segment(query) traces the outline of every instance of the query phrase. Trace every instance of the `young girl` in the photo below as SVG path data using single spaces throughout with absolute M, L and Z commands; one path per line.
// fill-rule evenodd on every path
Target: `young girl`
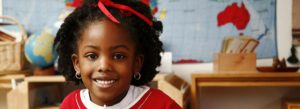
M 149 88 L 146 84 L 150 82 L 157 73 L 156 67 L 160 65 L 160 54 L 163 50 L 162 43 L 159 39 L 159 35 L 162 30 L 162 26 L 161 22 L 155 20 L 151 14 L 150 9 L 144 2 L 133 0 L 85 0 L 83 4 L 72 12 L 65 20 L 58 32 L 55 42 L 59 56 L 58 65 L 58 70 L 69 80 L 84 84 L 87 89 L 79 89 L 72 92 L 64 99 L 61 105 L 61 109 L 103 109 L 101 108 L 115 109 L 180 109 L 181 107 L 165 94 L 157 89 Z

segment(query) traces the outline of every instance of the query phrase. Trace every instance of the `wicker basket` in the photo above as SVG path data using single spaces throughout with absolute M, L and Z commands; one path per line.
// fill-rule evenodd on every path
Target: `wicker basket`
M 1 19 L 6 22 L 1 24 L 4 25 L 14 25 L 18 27 L 22 33 L 22 37 L 21 41 L 17 42 L 10 42 L 0 41 L 0 72 L 7 71 L 19 71 L 23 69 L 24 67 L 25 60 L 24 51 L 24 46 L 26 39 L 27 41 L 27 36 L 26 32 L 24 28 L 15 18 L 7 16 L 0 16 L 0 20 Z

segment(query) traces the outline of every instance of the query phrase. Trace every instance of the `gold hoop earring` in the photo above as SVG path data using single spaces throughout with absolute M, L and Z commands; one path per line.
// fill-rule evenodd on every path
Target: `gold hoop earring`
M 76 72 L 75 76 L 77 79 L 81 79 L 81 76 L 79 72 Z
M 134 79 L 136 80 L 140 80 L 141 76 L 142 75 L 138 72 L 134 74 Z

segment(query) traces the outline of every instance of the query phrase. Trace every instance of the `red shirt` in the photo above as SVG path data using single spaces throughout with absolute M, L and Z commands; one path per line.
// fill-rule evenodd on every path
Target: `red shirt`
M 153 88 L 150 88 L 137 103 L 133 105 L 130 109 L 182 109 L 177 103 L 168 96 L 161 91 Z M 72 92 L 67 96 L 64 99 L 60 107 L 60 109 L 86 109 L 86 107 L 82 102 L 80 95 L 80 89 L 79 89 Z

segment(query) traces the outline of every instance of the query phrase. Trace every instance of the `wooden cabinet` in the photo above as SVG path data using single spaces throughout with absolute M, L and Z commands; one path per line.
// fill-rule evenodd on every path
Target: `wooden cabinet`
M 27 109 L 38 108 L 42 107 L 45 108 L 47 107 L 42 105 L 44 104 L 37 104 L 32 101 L 36 101 L 33 99 L 37 99 L 39 98 L 34 98 L 34 92 L 38 92 L 37 91 L 36 89 L 45 87 L 53 85 L 57 85 L 60 84 L 65 83 L 65 78 L 62 76 L 29 76 L 24 79 L 24 81 L 19 84 L 18 85 L 15 89 L 11 90 L 7 95 L 7 97 L 8 109 Z M 59 94 L 61 93 L 60 90 L 50 90 L 48 91 L 43 93 L 51 95 L 52 94 Z M 46 106 L 48 107 L 57 108 L 57 109 L 60 107 L 56 106 Z M 59 98 L 54 98 L 56 99 L 61 99 L 59 100 L 63 99 L 61 97 Z
M 59 109 L 59 106 L 64 97 L 70 92 L 75 89 L 82 88 L 84 87 L 80 86 L 74 86 L 76 85 L 66 83 L 66 81 L 64 77 L 60 75 L 61 76 L 26 76 L 28 77 L 23 76 L 24 80 L 17 85 L 17 87 L 8 92 L 7 97 L 8 109 Z M 166 83 L 167 82 L 166 77 L 173 76 L 169 74 L 159 74 L 157 75 L 156 75 L 153 81 L 157 82 L 156 88 L 160 89 L 164 92 L 166 93 L 170 93 L 169 89 L 173 89 L 176 87 Z M 186 103 L 182 99 L 187 97 L 178 97 L 179 95 L 183 95 L 175 93 L 180 91 L 174 90 L 171 94 L 167 94 L 172 98 L 179 104 L 184 107 Z M 0 76 L 0 80 L 1 82 L 1 78 Z M 185 90 L 188 91 L 189 93 L 189 90 Z
M 6 95 L 9 90 L 16 88 L 17 84 L 17 82 L 22 81 L 23 81 L 24 77 L 25 79 L 25 74 L 13 74 L 9 75 L 0 75 L 0 97 L 1 95 L 0 100 L 0 109 L 7 109 L 7 104 Z
M 64 97 L 72 91 L 76 89 L 83 88 L 83 86 L 81 85 L 76 85 L 72 83 L 67 83 L 65 79 L 62 75 L 57 75 L 53 76 L 28 76 L 24 77 L 24 81 L 18 83 L 17 87 L 11 90 L 7 93 L 7 109 L 59 109 L 59 106 Z
M 274 87 L 293 86 L 300 87 L 300 73 L 291 73 L 287 72 L 275 73 L 253 73 L 243 74 L 219 73 L 213 72 L 215 73 L 208 73 L 202 74 L 196 73 L 192 74 L 191 94 L 192 98 L 192 105 L 193 109 L 199 109 L 200 106 L 198 105 L 199 101 L 198 101 L 201 96 L 202 95 L 198 96 L 199 91 L 198 88 L 213 87 L 262 87 L 267 86 Z

